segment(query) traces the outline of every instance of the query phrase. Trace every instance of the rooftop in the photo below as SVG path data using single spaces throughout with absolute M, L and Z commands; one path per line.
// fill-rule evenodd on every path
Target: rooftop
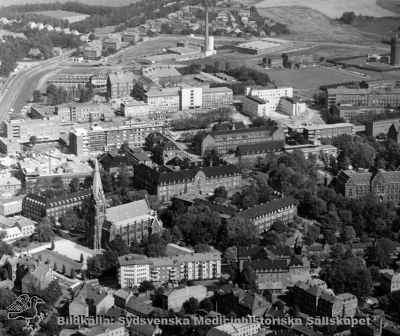
M 259 104 L 266 104 L 266 101 L 258 97 L 249 95 L 247 96 L 246 97 L 246 98 L 254 101 L 258 103 Z
M 290 196 L 287 197 L 279 198 L 266 203 L 255 206 L 241 211 L 236 214 L 236 216 L 241 217 L 252 218 L 256 218 L 274 212 L 279 212 L 283 208 L 291 206 L 297 206 L 297 200 Z
M 151 260 L 147 257 L 143 255 L 135 254 L 130 254 L 126 255 L 118 257 L 119 264 L 120 266 L 133 265 L 144 265 L 151 264 Z
M 276 42 L 266 41 L 258 40 L 260 41 L 254 41 L 238 44 L 237 47 L 244 48 L 254 49 L 255 50 L 268 48 L 272 48 L 276 47 L 281 46 L 281 44 Z
M 335 124 L 317 125 L 308 125 L 304 126 L 304 129 L 309 131 L 318 130 L 328 129 L 341 128 L 350 127 L 354 128 L 356 126 L 350 123 L 337 123 Z
M 151 210 L 148 205 L 146 200 L 142 199 L 144 200 L 140 200 L 121 205 L 109 208 L 106 209 L 106 220 L 114 223 L 124 219 L 137 217 L 145 214 L 149 214 Z
M 125 83 L 133 83 L 134 78 L 134 74 L 131 72 L 119 72 L 115 73 L 110 73 L 108 77 L 110 81 L 112 84 Z

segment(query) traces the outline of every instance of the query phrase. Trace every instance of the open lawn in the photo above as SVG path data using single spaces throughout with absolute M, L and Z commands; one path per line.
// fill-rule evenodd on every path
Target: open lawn
M 292 85 L 296 90 L 303 91 L 315 90 L 322 85 L 327 84 L 333 84 L 354 81 L 360 81 L 369 79 L 369 76 L 363 76 L 352 73 L 344 69 L 328 68 L 317 66 L 298 69 L 272 69 L 267 71 L 272 81 L 279 85 Z
M 49 17 L 57 19 L 61 19 L 72 18 L 72 20 L 70 20 L 70 22 L 74 22 L 82 20 L 85 18 L 91 16 L 89 15 L 82 14 L 80 13 L 67 11 L 59 10 L 50 10 L 48 11 L 44 11 L 32 12 L 30 13 L 35 14 Z M 76 20 L 73 19 L 76 16 Z
M 282 37 L 289 39 L 298 40 L 329 42 L 353 42 L 359 44 L 361 44 L 368 41 L 368 37 L 362 36 L 361 32 L 354 27 L 339 22 L 330 18 L 322 13 L 310 8 L 303 6 L 294 6 L 284 7 L 283 6 L 267 8 L 259 8 L 259 13 L 263 16 L 272 18 L 276 21 L 286 25 L 291 33 Z
M 391 16 L 396 14 L 390 10 L 380 7 L 375 0 L 306 0 L 308 1 L 300 0 L 263 0 L 254 5 L 259 8 L 263 8 L 281 6 L 306 6 L 322 13 L 331 18 L 339 18 L 345 12 L 353 12 L 357 15 L 361 14 L 365 15 L 378 17 Z
M 107 0 L 80 0 L 81 3 L 91 5 L 111 6 L 116 7 L 125 6 L 135 2 L 137 2 L 140 0 L 111 0 L 113 1 Z M 40 3 L 53 3 L 56 1 L 52 0 L 1 0 L 0 3 L 2 6 L 17 5 L 22 5 L 27 3 L 31 4 Z M 69 2 L 71 0 L 56 0 L 61 3 Z
M 355 27 L 361 31 L 366 32 L 371 34 L 375 34 L 384 38 L 389 38 L 391 35 L 391 31 L 395 30 L 399 23 L 399 19 L 395 17 L 384 17 L 382 18 L 371 18 L 367 20 L 359 21 L 357 20 L 354 24 L 353 22 L 353 27 Z
M 400 14 L 400 4 L 398 0 L 377 0 L 377 4 L 381 7 L 386 9 L 387 10 Z

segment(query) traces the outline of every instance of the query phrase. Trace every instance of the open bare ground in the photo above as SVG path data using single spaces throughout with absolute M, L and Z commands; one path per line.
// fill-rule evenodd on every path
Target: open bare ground
M 323 41 L 352 42 L 359 43 L 363 41 L 368 41 L 369 39 L 362 35 L 359 30 L 351 26 L 343 24 L 331 19 L 323 14 L 313 9 L 302 6 L 292 6 L 288 7 L 280 6 L 279 7 L 263 8 L 259 8 L 260 15 L 273 18 L 276 21 L 287 25 L 291 33 L 287 38 L 292 39 L 298 39 L 314 41 Z
M 338 18 L 345 12 L 353 12 L 357 15 L 363 15 L 379 17 L 390 16 L 396 15 L 395 13 L 388 9 L 382 7 L 377 4 L 376 0 L 306 0 L 308 1 L 300 0 L 262 0 L 256 4 L 256 7 L 261 8 L 281 6 L 285 6 L 289 7 L 296 6 L 306 6 L 322 13 L 331 18 Z

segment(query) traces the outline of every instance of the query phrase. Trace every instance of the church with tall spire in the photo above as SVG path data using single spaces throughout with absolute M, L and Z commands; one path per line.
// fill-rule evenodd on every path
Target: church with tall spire
M 95 166 L 93 180 L 92 190 L 94 211 L 94 217 L 92 223 L 92 230 L 89 230 L 93 233 L 92 241 L 93 249 L 98 250 L 102 249 L 102 231 L 106 215 L 106 200 L 102 184 L 100 173 L 98 160 L 95 158 Z
M 98 160 L 94 160 L 94 169 L 91 204 L 87 212 L 88 234 L 88 244 L 91 249 L 98 250 L 104 248 L 106 244 L 114 239 L 118 235 L 125 241 L 128 246 L 134 241 L 138 243 L 153 233 L 161 234 L 163 229 L 162 223 L 159 219 L 156 212 L 152 210 L 147 199 L 140 200 L 108 208 L 105 195 L 102 184 Z

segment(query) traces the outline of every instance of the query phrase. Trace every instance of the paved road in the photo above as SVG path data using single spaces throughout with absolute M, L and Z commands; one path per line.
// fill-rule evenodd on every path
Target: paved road
M 10 79 L 4 92 L 0 97 L 0 121 L 6 120 L 8 112 L 11 108 L 14 108 L 16 114 L 20 112 L 20 110 L 31 98 L 33 90 L 36 88 L 40 78 L 53 69 L 56 68 L 58 63 L 66 56 L 72 52 L 72 51 L 63 55 L 46 60 L 28 69 L 22 70 L 16 74 Z

